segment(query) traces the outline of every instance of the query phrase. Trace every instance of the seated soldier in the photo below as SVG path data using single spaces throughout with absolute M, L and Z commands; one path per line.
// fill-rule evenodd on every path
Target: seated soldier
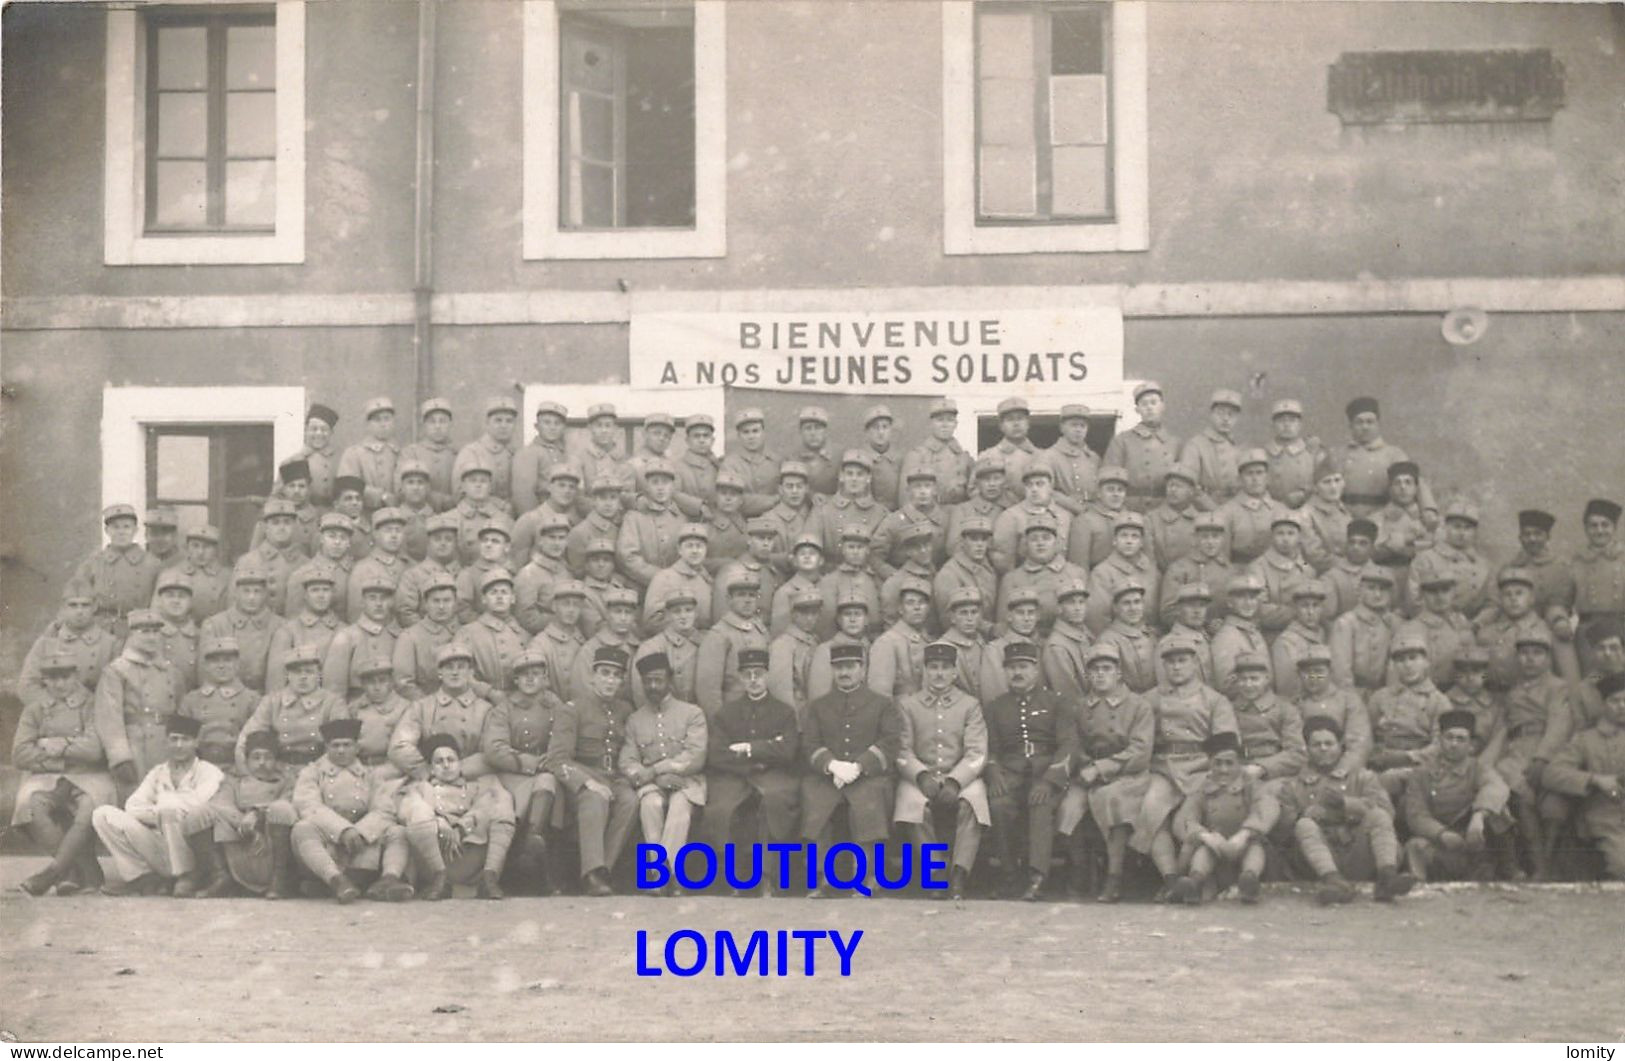
M 1410 770 L 1430 755 L 1439 716 L 1449 708 L 1449 701 L 1433 684 L 1428 660 L 1426 639 L 1416 632 L 1403 632 L 1393 637 L 1390 652 L 1392 682 L 1371 693 L 1369 705 L 1375 744 L 1368 764 L 1380 773 L 1392 799 L 1400 800 Z
M 916 845 L 935 843 L 941 827 L 937 817 L 952 812 L 954 821 L 949 892 L 938 896 L 963 900 L 979 847 L 982 832 L 990 823 L 987 790 L 980 776 L 987 759 L 988 733 L 979 703 L 957 686 L 957 651 L 952 644 L 938 641 L 925 647 L 923 689 L 904 695 L 897 704 L 902 718 L 901 746 L 897 761 L 899 774 L 894 821 L 904 825 Z
M 655 652 L 638 659 L 637 668 L 644 691 L 645 704 L 635 710 L 626 722 L 626 736 L 618 757 L 619 772 L 634 786 L 645 843 L 659 844 L 669 858 L 686 842 L 694 807 L 703 807 L 706 800 L 706 781 L 703 771 L 708 738 L 705 714 L 695 704 L 677 699 L 671 693 L 671 665 L 664 653 Z M 670 884 L 667 892 L 677 894 L 676 884 Z
M 1564 797 L 1546 790 L 1543 779 L 1546 764 L 1569 740 L 1575 724 L 1570 684 L 1553 673 L 1553 640 L 1543 628 L 1517 634 L 1516 648 L 1519 679 L 1507 694 L 1505 752 L 1494 768 L 1510 787 L 1511 804 L 1520 835 L 1530 854 L 1536 880 L 1548 879 L 1553 848 L 1568 810 Z
M 436 733 L 421 740 L 419 750 L 430 767 L 428 778 L 408 783 L 401 791 L 399 812 L 420 878 L 426 879 L 421 896 L 430 902 L 451 898 L 453 885 L 477 881 L 477 897 L 490 900 L 506 898 L 499 881 L 515 831 L 513 800 L 497 779 L 487 773 L 470 780 L 463 773 L 460 741 L 452 734 Z
M 1492 832 L 1504 832 L 1509 823 L 1492 809 L 1506 804 L 1507 788 L 1499 773 L 1481 764 L 1473 755 L 1475 722 L 1470 712 L 1450 710 L 1440 715 L 1437 751 L 1417 765 L 1404 789 L 1404 816 L 1411 835 L 1405 846 L 1409 871 L 1421 883 L 1442 876 L 1481 880 L 1490 874 L 1486 848 Z
M 408 859 L 407 839 L 394 810 L 400 780 L 386 768 L 367 768 L 357 758 L 361 722 L 355 719 L 337 719 L 322 723 L 323 755 L 303 767 L 295 783 L 293 802 L 299 819 L 288 835 L 296 859 L 330 890 L 340 905 L 359 899 L 364 878 L 377 874 L 366 891 L 371 898 L 394 902 L 410 899 L 415 892 L 404 880 Z M 272 892 L 283 894 L 274 874 Z M 272 826 L 272 839 L 276 843 L 276 827 Z
M 297 771 L 276 759 L 276 738 L 266 730 L 253 733 L 246 744 L 247 773 L 228 773 L 209 804 L 214 819 L 212 864 L 225 868 L 197 893 L 206 899 L 233 895 L 239 886 L 252 893 L 274 899 L 287 897 L 290 892 L 288 832 L 298 819 L 292 800 Z M 282 829 L 284 844 L 273 841 L 273 830 Z
M 265 694 L 238 735 L 236 754 L 238 772 L 245 769 L 245 741 L 252 732 L 266 730 L 272 732 L 278 739 L 278 759 L 296 765 L 303 765 L 313 761 L 323 753 L 319 729 L 324 722 L 350 717 L 350 709 L 338 695 L 320 687 L 321 657 L 315 645 L 297 645 L 287 656 L 287 686 Z
M 1618 880 L 1625 880 L 1625 673 L 1605 675 L 1595 686 L 1605 709 L 1594 725 L 1578 734 L 1559 751 L 1547 767 L 1543 779 L 1551 790 L 1581 799 L 1581 836 L 1595 842 L 1603 855 L 1606 875 Z
M 33 643 L 24 659 L 17 680 L 16 696 L 25 704 L 48 694 L 41 672 L 41 662 L 48 657 L 65 653 L 74 659 L 77 674 L 88 692 L 96 689 L 102 669 L 119 654 L 120 641 L 96 621 L 96 595 L 87 582 L 73 577 L 63 586 L 60 609 L 56 618 Z
M 115 896 L 169 894 L 184 898 L 197 892 L 205 849 L 212 850 L 208 834 L 213 821 L 207 804 L 224 779 L 220 769 L 197 758 L 198 721 L 173 714 L 165 722 L 169 759 L 152 767 L 121 809 L 112 803 L 94 808 L 91 825 L 111 854 L 119 878 L 104 885 L 102 893 Z
M 589 683 L 568 704 L 568 724 L 574 735 L 573 746 L 563 748 L 554 770 L 576 819 L 583 893 L 594 898 L 613 895 L 609 872 L 620 858 L 637 812 L 637 798 L 631 785 L 615 770 L 624 740 L 626 721 L 634 708 L 621 694 L 629 654 L 617 647 L 604 645 L 593 651 Z
M 203 683 L 182 697 L 177 713 L 200 721 L 199 757 L 225 770 L 232 770 L 236 763 L 236 746 L 238 737 L 257 705 L 257 699 L 238 678 L 239 647 L 235 637 L 207 637 L 201 643 Z
M 989 756 L 984 770 L 992 820 L 995 849 L 1005 874 L 1005 896 L 1033 902 L 1039 898 L 1050 867 L 1060 786 L 1065 778 L 1051 771 L 1053 764 L 1068 760 L 1074 727 L 1068 725 L 1068 709 L 1057 694 L 1042 683 L 1039 646 L 1031 642 L 1011 642 L 1003 648 L 1003 666 L 1011 688 L 988 703 L 984 710 Z
M 25 879 L 20 886 L 30 896 L 41 896 L 54 886 L 60 896 L 100 887 L 104 878 L 97 862 L 92 817 L 95 808 L 116 802 L 117 797 L 94 721 L 94 706 L 90 692 L 80 682 L 76 657 L 66 652 L 51 652 L 36 660 L 42 692 L 24 705 L 14 737 L 11 762 L 23 775 L 17 790 L 12 825 L 24 825 L 38 848 L 52 859 L 46 867 Z
M 1399 849 L 1394 827 L 1393 808 L 1386 791 L 1374 772 L 1348 763 L 1340 725 L 1331 717 L 1316 715 L 1305 721 L 1308 763 L 1296 776 L 1288 778 L 1277 792 L 1281 813 L 1277 831 L 1284 841 L 1289 834 L 1296 862 L 1307 867 L 1321 884 L 1315 896 L 1321 904 L 1352 902 L 1355 892 L 1350 880 L 1376 879 L 1374 898 L 1381 903 L 1408 892 L 1416 881 L 1398 870 Z
M 551 769 L 556 758 L 573 746 L 574 737 L 567 707 L 547 686 L 547 659 L 541 654 L 528 649 L 515 660 L 513 668 L 514 690 L 491 710 L 482 739 L 488 764 L 513 799 L 519 843 L 516 860 L 524 876 L 534 881 L 543 895 L 553 893 L 547 862 L 547 830 L 562 825 L 562 805 L 556 805 L 559 784 Z
M 487 772 L 483 756 L 479 751 L 492 704 L 477 691 L 474 680 L 474 659 L 472 651 L 459 641 L 442 646 L 436 657 L 439 690 L 413 701 L 396 726 L 390 740 L 388 758 L 399 773 L 415 780 L 425 780 L 429 774 L 429 765 L 420 750 L 420 742 L 431 734 L 450 734 L 458 739 L 460 773 L 471 778 Z M 465 747 L 470 750 L 466 759 L 461 752 Z
M 707 810 L 701 821 L 701 839 L 720 854 L 738 831 L 748 836 L 745 842 L 788 843 L 793 839 L 799 808 L 799 787 L 796 767 L 799 736 L 795 708 L 770 692 L 771 659 L 761 649 L 743 649 L 738 658 L 743 695 L 725 704 L 709 724 L 709 747 L 707 755 Z M 813 607 L 796 607 L 797 617 L 816 614 Z M 805 596 L 814 607 L 821 602 L 814 592 Z
M 1261 879 L 1267 860 L 1266 838 L 1281 810 L 1266 786 L 1243 771 L 1241 764 L 1241 739 L 1233 732 L 1216 732 L 1202 743 L 1209 764 L 1205 781 L 1185 798 L 1174 818 L 1173 833 L 1181 841 L 1180 868 L 1183 874 L 1172 886 L 1169 901 L 1199 904 L 1224 888 L 1229 877 L 1235 874 L 1241 902 L 1254 903 L 1259 900 Z

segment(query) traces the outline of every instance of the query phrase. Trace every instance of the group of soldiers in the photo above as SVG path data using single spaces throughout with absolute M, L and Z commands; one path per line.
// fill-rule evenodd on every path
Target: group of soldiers
M 1156 867 L 1162 900 L 1200 902 L 1233 884 L 1246 902 L 1273 876 L 1315 879 L 1321 902 L 1349 902 L 1360 879 L 1388 900 L 1426 879 L 1551 878 L 1561 837 L 1598 850 L 1607 875 L 1625 879 L 1625 570 L 1617 502 L 1597 497 L 1583 507 L 1584 548 L 1568 559 L 1553 555 L 1551 513 L 1519 513 L 1519 555 L 1496 566 L 1476 546 L 1480 512 L 1465 496 L 1439 501 L 1417 462 L 1383 438 L 1376 399 L 1348 403 L 1349 441 L 1331 446 L 1306 433 L 1300 402 L 1275 402 L 1266 447 L 1239 443 L 1240 393 L 1213 392 L 1206 429 L 1183 442 L 1164 426 L 1164 388 L 1150 381 L 1134 389 L 1138 423 L 1116 433 L 1103 457 L 1088 448 L 1089 409 L 1065 405 L 1053 447 L 1033 446 L 1029 405 L 1015 396 L 999 405 L 1000 442 L 975 457 L 960 447 L 955 403 L 932 402 L 927 441 L 899 453 L 886 405 L 867 410 L 861 444 L 832 449 L 825 410 L 801 409 L 797 453 L 773 453 L 759 408 L 735 413 L 725 457 L 711 417 L 646 416 L 634 454 L 613 405 L 588 408 L 586 439 L 567 445 L 568 409 L 541 403 L 532 442 L 516 445 L 516 403 L 491 399 L 480 437 L 458 448 L 448 402 L 424 401 L 415 443 L 398 446 L 393 402 L 366 402 L 364 439 L 339 452 L 332 408 L 310 407 L 303 450 L 281 464 L 247 553 L 228 562 L 218 529 L 147 511 L 117 503 L 102 512 L 108 544 L 82 562 L 22 668 L 14 763 L 23 774 L 14 816 L 52 861 L 21 885 L 29 893 L 221 895 L 447 898 L 459 882 L 492 899 L 512 888 L 608 895 L 634 825 L 648 844 L 903 840 L 950 843 L 950 896 L 964 896 L 981 859 L 996 894 L 1029 900 L 1062 892 L 1118 901 L 1133 851 Z M 98 837 L 118 874 L 104 882 Z

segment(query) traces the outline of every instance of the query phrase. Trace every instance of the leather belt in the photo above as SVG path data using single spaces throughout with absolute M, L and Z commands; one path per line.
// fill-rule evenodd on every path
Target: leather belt
M 1190 741 L 1169 741 L 1154 745 L 1154 754 L 1169 756 L 1196 755 L 1205 754 L 1202 742 Z
M 1545 725 L 1541 722 L 1526 722 L 1513 727 L 1508 732 L 1508 740 L 1517 739 L 1524 735 L 1543 736 L 1545 732 Z

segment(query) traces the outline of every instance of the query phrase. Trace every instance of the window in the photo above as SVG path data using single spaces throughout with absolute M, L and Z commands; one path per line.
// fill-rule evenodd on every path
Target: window
M 1098 456 L 1104 453 L 1119 425 L 1119 412 L 1090 409 L 1087 444 Z M 1028 437 L 1038 449 L 1048 449 L 1061 438 L 1059 413 L 1038 411 L 1031 414 Z M 997 445 L 1003 437 L 999 424 L 999 416 L 996 412 L 978 414 L 976 428 L 976 452 L 981 452 Z
M 1141 2 L 1081 3 L 984 0 L 945 4 L 945 250 L 951 254 L 1144 250 L 1148 245 L 1146 217 L 1145 16 Z
M 304 0 L 254 4 L 225 1 L 201 6 L 152 6 L 108 12 L 105 260 L 109 265 L 290 263 L 303 261 L 304 207 Z
M 524 255 L 529 259 L 715 257 L 724 254 L 723 7 L 719 0 L 659 3 L 606 0 L 527 0 L 525 9 L 524 144 L 525 176 Z
M 161 503 L 174 506 L 183 529 L 209 522 L 219 527 L 222 534 L 221 556 L 238 556 L 247 551 L 262 505 L 274 482 L 273 426 L 268 423 L 239 425 L 146 424 L 147 461 L 146 511 Z

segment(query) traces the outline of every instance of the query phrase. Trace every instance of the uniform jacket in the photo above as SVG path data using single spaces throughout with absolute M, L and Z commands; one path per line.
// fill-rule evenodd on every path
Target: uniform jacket
M 706 715 L 697 705 L 668 696 L 659 710 L 652 706 L 639 707 L 628 717 L 618 763 L 621 774 L 630 778 L 638 767 L 652 769 L 657 775 L 673 774 L 684 778 L 680 790 L 694 805 L 704 805 L 706 797 L 706 780 L 703 772 L 708 744 Z M 638 796 L 661 790 L 652 780 L 638 787 Z

